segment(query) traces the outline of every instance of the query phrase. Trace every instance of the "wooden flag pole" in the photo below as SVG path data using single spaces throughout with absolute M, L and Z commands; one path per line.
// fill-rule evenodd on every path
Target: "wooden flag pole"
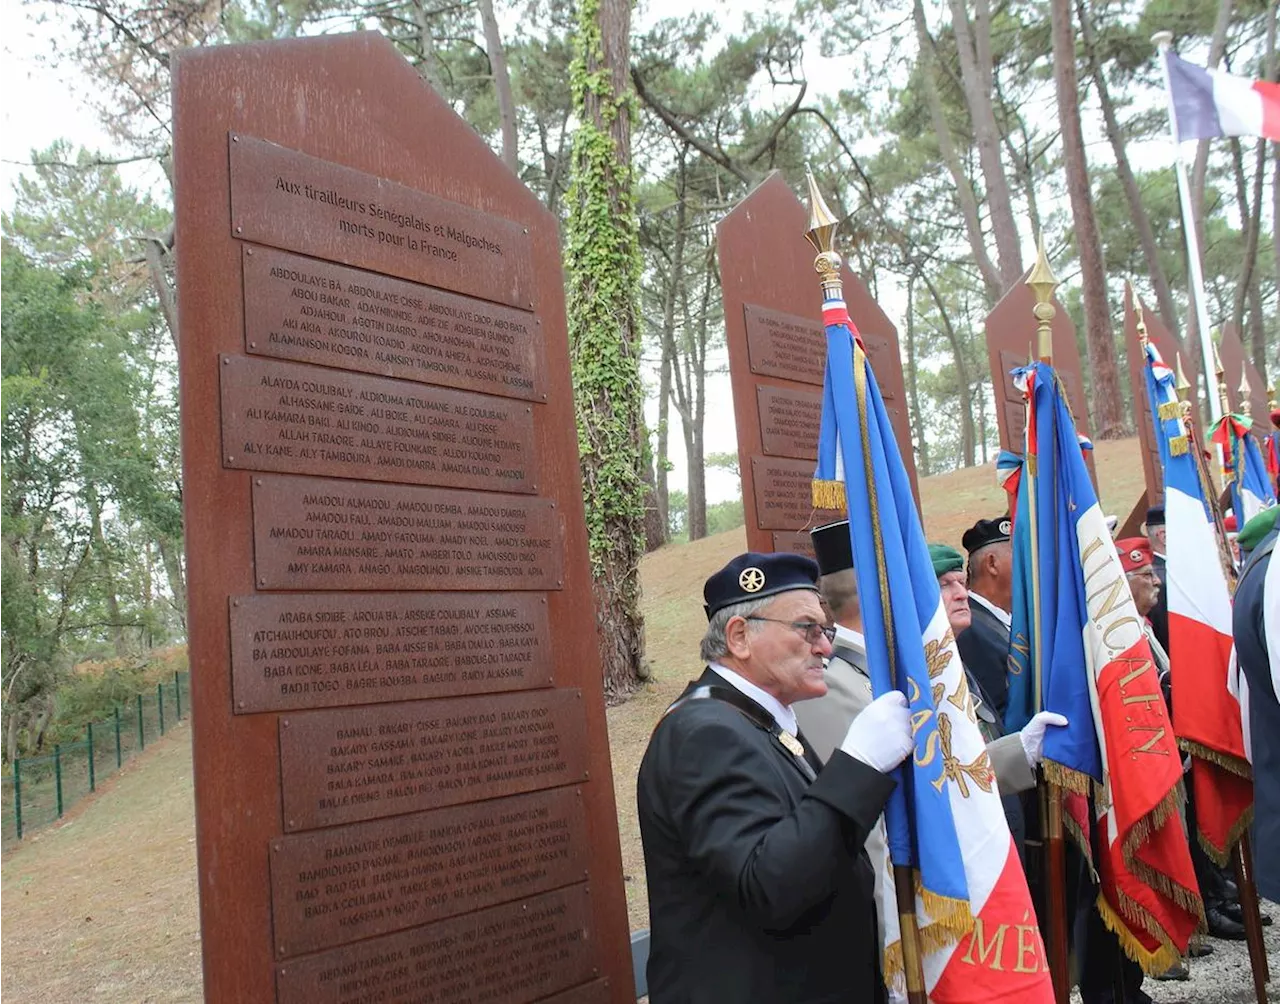
M 1048 942 L 1046 946 L 1056 1004 L 1069 1004 L 1070 982 L 1068 960 L 1068 924 L 1065 882 L 1065 851 L 1062 809 L 1062 791 L 1059 785 L 1044 778 L 1040 802 L 1045 861 L 1046 909 L 1048 916 Z M 1041 236 L 1036 263 L 1026 281 L 1037 297 L 1033 312 L 1037 322 L 1037 354 L 1041 362 L 1052 365 L 1052 320 L 1057 311 L 1051 300 L 1059 282 L 1050 267 Z M 1041 628 L 1037 614 L 1037 637 L 1035 671 L 1037 682 L 1041 679 L 1039 644 Z
M 893 869 L 896 903 L 898 912 L 900 941 L 908 1004 L 928 1004 L 923 967 L 923 945 L 916 912 L 915 870 L 912 866 L 894 864 Z M 818 253 L 815 259 L 815 269 L 821 278 L 824 295 L 835 293 L 843 299 L 840 256 L 834 250 L 834 236 L 838 222 L 825 203 L 811 172 L 807 172 L 810 201 L 810 218 L 806 238 Z

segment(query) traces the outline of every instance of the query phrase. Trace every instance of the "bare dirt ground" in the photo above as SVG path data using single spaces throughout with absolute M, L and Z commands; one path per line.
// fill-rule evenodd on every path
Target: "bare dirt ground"
M 2 863 L 3 957 L 0 979 L 4 1000 L 13 1004 L 75 1004 L 94 1001 L 176 1003 L 202 999 L 189 728 L 184 724 L 129 763 L 93 796 L 77 804 L 62 824 L 36 833 Z M 687 545 L 666 547 L 645 558 L 641 569 L 651 682 L 627 703 L 608 710 L 625 884 L 632 929 L 648 925 L 643 863 L 635 810 L 635 777 L 650 731 L 665 707 L 701 669 L 695 651 L 705 623 L 701 608 L 701 581 L 746 545 L 742 529 Z M 991 465 L 924 480 L 921 484 L 929 538 L 957 543 L 962 530 L 978 518 L 1005 511 Z M 1147 983 L 1144 988 L 1160 1003 L 1240 1004 L 1251 999 L 1248 960 L 1242 944 L 1215 942 L 1215 955 L 1193 962 L 1191 983 Z M 1140 492 L 1142 475 L 1135 440 L 1099 444 L 1097 455 L 1106 511 L 1125 517 Z M 1280 927 L 1267 928 L 1267 944 L 1274 968 L 1280 967 Z

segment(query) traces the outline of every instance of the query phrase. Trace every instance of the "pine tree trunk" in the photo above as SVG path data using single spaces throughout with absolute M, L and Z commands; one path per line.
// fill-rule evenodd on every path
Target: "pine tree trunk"
M 669 341 L 663 338 L 659 381 L 658 424 L 655 460 L 655 493 L 657 506 L 662 520 L 664 542 L 669 540 L 669 513 L 670 503 L 668 474 L 670 405 L 672 361 Z
M 1122 409 L 1123 401 L 1117 369 L 1117 352 L 1106 295 L 1106 281 L 1099 234 L 1094 213 L 1080 116 L 1072 21 L 1071 0 L 1050 0 L 1054 68 L 1068 192 L 1080 261 L 1087 348 L 1093 395 L 1091 414 L 1098 439 L 1120 438 L 1126 433 Z
M 507 61 L 492 0 L 477 0 L 491 69 L 493 77 L 502 139 L 502 158 L 508 169 L 515 173 L 519 172 L 518 148 L 515 101 L 513 97 Z
M 919 58 L 924 84 L 924 93 L 939 146 L 939 152 L 951 176 L 970 248 L 986 287 L 988 306 L 994 306 L 1003 294 L 1004 288 L 1003 278 L 988 254 L 982 229 L 976 196 L 971 183 L 964 171 L 947 122 L 939 88 L 933 40 L 929 33 L 922 0 L 914 0 L 913 13 L 919 49 Z
M 1177 339 L 1180 331 L 1179 316 L 1168 279 L 1164 271 L 1150 218 L 1142 203 L 1140 190 L 1128 159 L 1124 137 L 1097 53 L 1093 28 L 1085 0 L 1077 0 L 1077 10 L 1080 21 L 1082 41 L 1103 114 L 1105 130 L 1116 162 L 1116 168 L 1156 297 L 1158 310 L 1164 324 Z
M 617 700 L 634 690 L 642 676 L 643 635 L 638 568 L 643 547 L 642 392 L 639 369 L 640 343 L 636 302 L 639 274 L 639 255 L 630 157 L 631 101 L 628 79 L 631 0 L 583 0 L 579 5 L 570 80 L 578 129 L 574 137 L 573 170 L 566 235 L 567 308 L 587 531 L 606 698 Z
M 1021 279 L 1023 271 L 1017 227 L 1013 212 L 1010 190 L 1001 159 L 1000 132 L 994 114 L 989 12 L 985 0 L 978 0 L 974 5 L 975 19 L 971 25 L 965 0 L 949 0 L 960 63 L 962 85 L 973 128 L 983 176 L 1000 271 L 1006 291 Z
M 918 386 L 917 354 L 915 344 L 915 333 L 914 288 L 918 273 L 914 271 L 908 276 L 907 289 L 906 337 L 906 371 L 911 420 L 915 433 L 919 477 L 927 477 L 930 473 L 928 447 L 923 416 L 921 409 Z

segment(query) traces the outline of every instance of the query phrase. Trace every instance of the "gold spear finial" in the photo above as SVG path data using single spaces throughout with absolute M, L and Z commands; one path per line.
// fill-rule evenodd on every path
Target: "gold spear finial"
M 1252 388 L 1248 376 L 1247 369 L 1242 362 L 1241 373 L 1241 379 L 1237 390 L 1241 403 L 1242 410 L 1245 409 L 1252 396 Z
M 1219 353 L 1217 345 L 1212 350 L 1218 394 L 1222 412 L 1225 415 L 1231 413 L 1231 408 L 1224 366 Z
M 1273 382 L 1267 389 L 1268 408 L 1273 411 L 1278 408 L 1276 388 Z
M 1139 296 L 1135 295 L 1133 300 L 1136 317 L 1137 336 L 1141 347 L 1145 350 L 1150 341 L 1145 316 L 1146 313 L 1144 304 Z
M 1175 361 L 1175 387 L 1178 399 L 1185 404 L 1189 401 L 1191 386 L 1185 374 L 1181 360 L 1181 353 L 1177 353 Z
M 1036 261 L 1026 281 L 1026 285 L 1031 288 L 1036 298 L 1036 302 L 1033 313 L 1037 320 L 1037 345 L 1039 358 L 1046 363 L 1052 363 L 1052 334 L 1051 323 L 1057 311 L 1051 299 L 1060 282 L 1052 271 L 1044 246 L 1043 235 L 1038 238 Z
M 815 269 L 821 277 L 824 296 L 834 291 L 837 295 L 841 295 L 842 285 L 840 276 L 841 258 L 834 248 L 835 232 L 839 223 L 828 207 L 818 187 L 811 169 L 806 163 L 806 173 L 809 192 L 810 210 L 809 226 L 805 237 L 818 253 L 814 263 Z

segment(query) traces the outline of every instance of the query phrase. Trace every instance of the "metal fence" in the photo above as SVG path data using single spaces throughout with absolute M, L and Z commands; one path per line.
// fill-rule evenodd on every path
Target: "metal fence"
M 97 785 L 189 713 L 188 672 L 175 672 L 172 681 L 157 683 L 155 690 L 137 694 L 133 701 L 115 708 L 111 717 L 88 724 L 80 741 L 54 745 L 51 754 L 16 759 L 0 781 L 0 842 L 7 848 L 33 830 L 58 820 L 79 799 L 96 790 Z

